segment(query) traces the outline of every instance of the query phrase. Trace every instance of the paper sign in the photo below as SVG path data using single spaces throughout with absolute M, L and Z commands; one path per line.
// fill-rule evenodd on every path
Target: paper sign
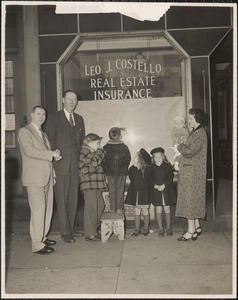
M 5 114 L 5 129 L 6 131 L 15 130 L 15 114 Z

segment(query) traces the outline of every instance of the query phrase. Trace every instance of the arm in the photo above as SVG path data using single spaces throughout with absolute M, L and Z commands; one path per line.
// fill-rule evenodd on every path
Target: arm
M 128 167 L 130 165 L 131 159 L 131 155 L 128 147 L 127 146 L 127 151 L 125 161 L 126 166 Z
M 100 165 L 105 155 L 105 150 L 100 148 L 95 152 L 93 153 L 88 149 L 83 149 L 80 154 L 79 167 L 80 172 L 83 173 L 91 173 L 95 172 L 97 166 L 98 167 Z
M 106 157 L 106 153 L 105 146 L 103 146 L 104 152 L 105 150 L 105 155 L 102 161 L 101 166 L 102 166 L 105 173 L 107 173 L 107 166 Z
M 54 152 L 50 150 L 40 149 L 36 148 L 34 145 L 33 138 L 32 140 L 32 135 L 28 129 L 23 128 L 19 130 L 18 136 L 18 140 L 20 148 L 27 157 L 35 159 L 50 161 L 52 161 L 54 154 Z
M 51 114 L 48 118 L 48 119 L 45 126 L 45 132 L 47 133 L 49 141 L 50 141 L 52 151 L 53 150 L 55 150 L 59 148 L 57 144 L 56 139 L 57 128 L 54 117 Z
M 173 182 L 173 178 L 174 176 L 172 166 L 169 164 L 168 164 L 165 171 L 165 175 L 166 177 L 163 183 L 164 187 L 166 187 L 167 186 Z
M 85 137 L 85 127 L 84 120 L 81 116 L 81 130 L 80 141 L 80 145 L 83 145 L 83 141 Z
M 130 167 L 128 173 L 130 181 L 136 183 L 138 182 L 138 177 L 139 171 L 134 165 Z
M 102 162 L 104 158 L 106 153 L 104 149 L 103 148 L 99 148 L 93 153 L 92 157 L 91 155 L 87 157 L 86 158 L 87 163 L 94 167 L 96 167 L 100 165 L 101 165 Z
M 151 188 L 155 188 L 156 184 L 156 183 L 153 172 L 152 168 L 153 168 L 152 166 L 149 175 L 148 173 L 148 178 L 149 184 Z
M 185 158 L 189 158 L 194 156 L 199 153 L 202 149 L 204 142 L 204 141 L 201 137 L 201 135 L 198 135 L 194 133 L 194 138 L 192 139 L 192 143 L 188 144 L 180 144 L 177 149 Z

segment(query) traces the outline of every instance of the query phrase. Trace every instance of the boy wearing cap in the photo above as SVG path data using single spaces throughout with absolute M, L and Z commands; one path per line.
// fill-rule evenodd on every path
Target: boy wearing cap
M 98 235 L 98 229 L 100 225 L 100 218 L 105 206 L 102 194 L 103 191 L 107 190 L 105 178 L 105 174 L 101 165 L 102 162 L 105 156 L 105 150 L 101 148 L 100 143 L 102 138 L 97 135 L 93 133 L 89 133 L 85 138 L 80 154 L 79 167 L 80 188 L 84 195 L 85 204 L 84 211 L 84 233 L 86 241 L 97 241 L 101 239 Z
M 124 143 L 122 140 L 121 131 L 119 127 L 112 127 L 109 132 L 109 136 L 110 140 L 107 143 L 103 148 L 106 152 L 105 158 L 103 162 L 103 168 L 107 176 L 109 193 L 110 206 L 110 210 L 119 213 L 123 213 L 124 209 L 124 193 L 126 178 L 127 173 L 128 175 L 128 169 L 131 159 L 129 148 Z

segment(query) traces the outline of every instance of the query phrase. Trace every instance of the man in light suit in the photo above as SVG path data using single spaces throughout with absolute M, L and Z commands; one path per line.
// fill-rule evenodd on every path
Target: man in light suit
M 18 133 L 18 138 L 22 159 L 22 178 L 23 186 L 26 186 L 31 213 L 30 226 L 30 233 L 32 241 L 32 252 L 43 255 L 53 253 L 54 249 L 51 246 L 56 244 L 56 242 L 47 238 L 50 227 L 53 209 L 53 199 L 54 171 L 52 164 L 52 159 L 59 160 L 62 158 L 59 150 L 51 151 L 49 141 L 47 135 L 40 129 L 46 118 L 46 113 L 44 108 L 38 105 L 38 106 L 33 107 L 31 115 L 31 123 L 20 129 Z
M 57 179 L 55 187 L 55 193 L 57 208 L 57 214 L 61 236 L 64 242 L 69 243 L 75 242 L 74 237 L 83 235 L 82 233 L 78 232 L 75 227 L 77 213 L 78 201 L 79 175 L 79 155 L 85 134 L 85 129 L 83 117 L 73 112 L 78 104 L 77 94 L 71 90 L 67 90 L 63 96 L 63 100 L 64 108 L 49 116 L 45 128 L 47 134 L 53 150 L 59 149 L 63 158 L 61 161 L 53 162 L 53 165 L 56 173 Z

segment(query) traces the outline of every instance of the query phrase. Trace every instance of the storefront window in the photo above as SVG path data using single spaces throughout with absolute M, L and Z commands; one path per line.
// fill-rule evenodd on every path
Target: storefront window
M 5 64 L 5 125 L 6 123 L 5 130 L 5 147 L 8 148 L 14 148 L 16 147 L 15 138 L 15 117 L 14 96 L 14 66 L 13 61 L 6 61 Z
M 182 75 L 183 59 L 181 55 L 170 43 L 163 35 L 156 37 L 142 37 L 106 38 L 86 40 L 83 41 L 62 67 L 63 85 L 63 90 L 72 89 L 78 93 L 80 100 L 110 100 L 133 99 L 141 99 L 184 96 L 183 91 L 184 79 Z

